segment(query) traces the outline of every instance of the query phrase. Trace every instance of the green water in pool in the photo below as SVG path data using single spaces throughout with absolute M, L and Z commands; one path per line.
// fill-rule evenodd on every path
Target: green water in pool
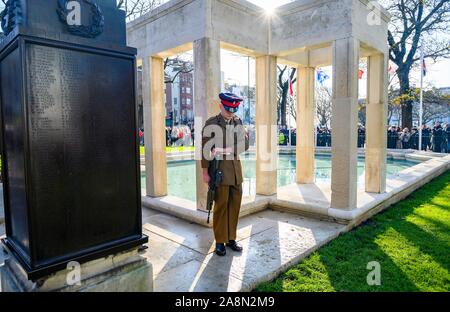
M 179 161 L 168 162 L 168 191 L 169 195 L 195 201 L 196 197 L 195 165 L 195 161 L 191 160 Z M 296 162 L 295 155 L 279 155 L 278 164 L 278 187 L 294 183 L 296 178 Z M 244 177 L 243 191 L 245 196 L 254 195 L 256 191 L 256 161 L 253 159 L 244 159 L 242 162 Z M 331 156 L 323 155 L 315 155 L 315 170 L 316 182 L 330 181 L 331 177 Z M 396 160 L 388 158 L 387 163 L 387 175 L 393 175 L 405 169 L 417 164 L 418 163 L 406 160 Z M 364 173 L 365 165 L 364 158 L 359 157 L 358 160 L 358 183 L 364 183 Z M 145 188 L 145 172 L 142 172 L 141 181 L 143 190 Z

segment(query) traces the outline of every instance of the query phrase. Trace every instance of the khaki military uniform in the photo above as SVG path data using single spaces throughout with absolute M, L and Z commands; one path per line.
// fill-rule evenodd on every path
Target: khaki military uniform
M 213 219 L 213 226 L 216 243 L 226 243 L 231 240 L 236 240 L 236 234 L 242 198 L 242 187 L 243 179 L 242 168 L 239 155 L 248 150 L 249 146 L 248 136 L 245 132 L 241 120 L 237 117 L 228 121 L 220 114 L 207 120 L 203 129 L 202 140 L 203 153 L 202 162 L 202 168 L 208 168 L 209 162 L 212 158 L 210 151 L 215 147 L 226 148 L 231 148 L 233 152 L 229 155 L 224 155 L 220 161 L 219 168 L 223 173 L 224 176 L 223 181 L 216 191 Z

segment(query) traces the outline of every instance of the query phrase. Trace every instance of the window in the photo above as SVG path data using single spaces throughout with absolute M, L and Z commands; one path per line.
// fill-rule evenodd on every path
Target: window
M 186 89 L 186 93 L 189 94 L 191 93 L 191 88 L 187 87 Z
M 191 100 L 189 97 L 187 100 L 187 105 L 190 105 L 191 104 Z

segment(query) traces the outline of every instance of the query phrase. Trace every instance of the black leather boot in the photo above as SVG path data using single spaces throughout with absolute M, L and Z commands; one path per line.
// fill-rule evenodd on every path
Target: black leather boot
M 225 244 L 216 244 L 216 246 L 215 253 L 219 256 L 224 256 L 226 255 L 226 251 Z
M 230 240 L 226 245 L 227 246 L 232 249 L 232 250 L 237 252 L 241 252 L 243 251 L 243 247 L 234 240 Z

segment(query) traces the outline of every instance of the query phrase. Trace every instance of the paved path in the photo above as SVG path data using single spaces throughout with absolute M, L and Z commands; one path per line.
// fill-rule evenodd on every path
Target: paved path
M 145 255 L 153 265 L 155 283 L 155 291 L 193 291 L 197 292 L 208 291 L 250 291 L 262 282 L 273 279 L 280 273 L 338 235 L 346 228 L 342 225 L 315 220 L 291 214 L 267 210 L 241 219 L 238 234 L 238 239 L 244 247 L 244 252 L 240 255 L 229 250 L 226 257 L 218 257 L 213 253 L 214 241 L 212 230 L 168 215 L 145 209 L 143 219 L 144 231 L 150 238 L 149 248 Z
M 165 214 L 144 208 L 143 213 L 143 225 L 144 231 L 150 238 L 149 247 L 145 255 L 153 265 L 155 291 L 192 291 L 196 292 L 209 291 L 250 291 L 263 281 L 271 280 L 283 271 L 338 235 L 346 228 L 342 225 L 315 220 L 296 215 L 268 210 L 246 217 L 240 220 L 238 239 L 244 247 L 244 252 L 240 254 L 234 253 L 229 249 L 226 257 L 218 257 L 213 253 L 214 241 L 212 230 Z M 4 225 L 0 225 L 0 236 L 4 235 Z M 0 251 L 0 267 L 4 260 Z

